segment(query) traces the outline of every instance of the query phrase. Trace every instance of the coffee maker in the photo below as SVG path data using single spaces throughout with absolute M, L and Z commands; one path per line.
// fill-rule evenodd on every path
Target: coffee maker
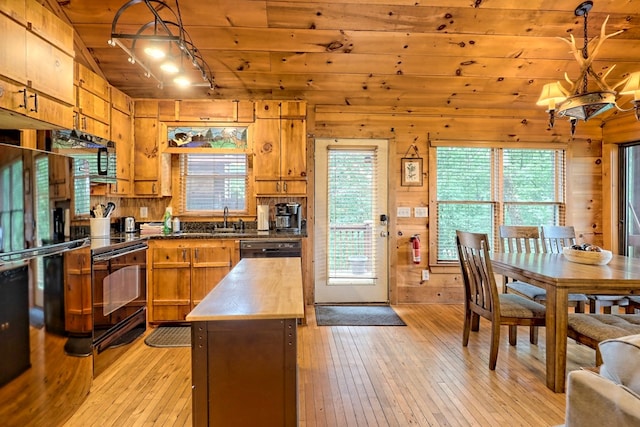
M 301 229 L 301 223 L 302 219 L 301 214 L 301 206 L 299 203 L 291 202 L 289 203 L 279 203 L 275 204 L 276 210 L 275 218 L 276 222 L 276 231 L 282 231 L 299 232 Z

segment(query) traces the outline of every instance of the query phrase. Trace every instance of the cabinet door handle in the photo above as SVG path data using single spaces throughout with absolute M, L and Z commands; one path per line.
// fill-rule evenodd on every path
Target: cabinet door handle
M 276 184 L 276 192 L 280 192 L 280 184 L 278 181 Z
M 198 260 L 198 256 L 199 250 L 198 248 L 195 249 L 195 253 L 194 255 L 196 260 Z
M 37 93 L 33 93 L 35 94 L 29 96 L 30 98 L 34 98 L 34 108 L 30 110 L 30 111 L 38 113 L 38 95 Z
M 79 113 L 74 111 L 73 116 L 74 129 L 75 128 L 79 128 Z
M 87 130 L 87 119 L 86 117 L 82 117 L 82 129 Z
M 287 193 L 287 182 L 283 182 L 283 192 Z
M 186 262 L 186 249 L 183 249 L 182 252 L 183 262 Z
M 28 97 L 27 93 L 27 89 L 26 88 L 22 90 L 18 90 L 20 91 L 18 92 L 23 94 L 23 103 L 19 105 L 19 108 L 23 108 L 27 109 Z

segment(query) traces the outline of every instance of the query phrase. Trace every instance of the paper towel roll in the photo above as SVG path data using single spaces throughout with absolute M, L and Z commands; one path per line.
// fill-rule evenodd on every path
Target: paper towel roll
M 269 205 L 257 205 L 257 230 L 262 231 L 269 230 Z
M 64 210 L 64 237 L 70 237 L 70 227 L 71 223 L 70 210 L 68 208 Z

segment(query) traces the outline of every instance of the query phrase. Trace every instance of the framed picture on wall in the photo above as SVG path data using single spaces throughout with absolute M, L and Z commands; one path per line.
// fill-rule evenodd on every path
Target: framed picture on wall
M 423 159 L 421 158 L 401 158 L 401 186 L 423 186 L 423 173 L 422 175 Z
M 222 149 L 245 150 L 248 148 L 248 126 L 230 126 L 222 125 L 220 126 L 212 126 L 202 127 L 192 126 L 168 127 L 168 136 L 169 148 L 209 148 Z

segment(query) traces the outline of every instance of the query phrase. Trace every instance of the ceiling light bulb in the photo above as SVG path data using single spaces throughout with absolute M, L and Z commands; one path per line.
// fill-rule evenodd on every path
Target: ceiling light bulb
M 627 81 L 624 87 L 619 93 L 622 95 L 634 95 L 634 100 L 640 99 L 640 72 L 634 72 L 629 76 Z
M 150 44 L 150 45 L 144 48 L 144 52 L 151 57 L 155 59 L 161 59 L 165 57 L 165 52 L 155 44 Z
M 174 80 L 173 80 L 176 85 L 180 87 L 186 87 L 190 85 L 190 81 L 189 80 L 186 76 L 182 75 L 175 77 Z
M 161 64 L 160 67 L 163 71 L 170 74 L 174 74 L 179 72 L 179 69 L 177 65 L 173 61 L 169 59 Z

